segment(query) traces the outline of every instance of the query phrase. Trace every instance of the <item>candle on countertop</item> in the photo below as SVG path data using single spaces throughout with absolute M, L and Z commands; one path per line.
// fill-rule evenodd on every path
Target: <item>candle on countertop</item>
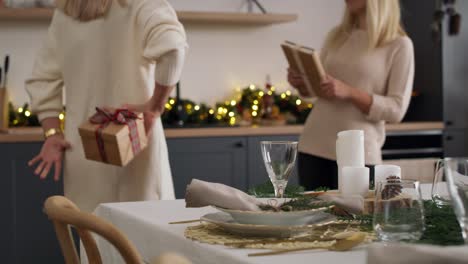
M 386 179 L 390 176 L 396 176 L 401 179 L 401 167 L 394 165 L 376 165 L 375 168 L 375 177 L 374 184 L 376 187 L 378 182 L 386 182 Z
M 342 168 L 342 188 L 341 192 L 343 196 L 356 195 L 360 195 L 366 197 L 368 193 L 369 189 L 370 169 L 366 167 L 358 167 L 346 166 Z

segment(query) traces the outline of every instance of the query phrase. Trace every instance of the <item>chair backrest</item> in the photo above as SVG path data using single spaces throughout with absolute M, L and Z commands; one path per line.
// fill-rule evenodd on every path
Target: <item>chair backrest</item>
M 53 223 L 65 260 L 65 264 L 79 264 L 80 262 L 71 233 L 70 227 L 75 228 L 81 240 L 88 258 L 89 264 L 102 264 L 102 260 L 96 242 L 91 233 L 96 233 L 111 243 L 119 252 L 127 264 L 141 264 L 143 261 L 135 247 L 132 244 L 119 230 L 110 223 L 89 213 L 81 212 L 78 207 L 69 200 L 62 196 L 54 196 L 47 199 L 44 206 L 44 211 Z

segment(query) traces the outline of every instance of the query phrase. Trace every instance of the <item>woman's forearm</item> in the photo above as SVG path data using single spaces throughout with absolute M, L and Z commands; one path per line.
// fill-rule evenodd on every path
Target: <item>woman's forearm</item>
M 155 90 L 153 95 L 150 101 L 151 109 L 151 111 L 156 112 L 163 113 L 165 108 L 165 104 L 166 104 L 170 95 L 174 88 L 174 86 L 169 86 L 163 85 L 156 83 Z
M 351 102 L 362 112 L 367 115 L 368 114 L 369 114 L 370 109 L 373 102 L 372 96 L 368 93 L 362 90 L 355 88 L 351 88 L 350 98 Z
M 47 131 L 51 129 L 56 129 L 60 131 L 61 127 L 61 123 L 59 118 L 57 117 L 49 117 L 51 118 L 47 118 L 43 120 L 42 120 L 41 124 L 44 131 Z

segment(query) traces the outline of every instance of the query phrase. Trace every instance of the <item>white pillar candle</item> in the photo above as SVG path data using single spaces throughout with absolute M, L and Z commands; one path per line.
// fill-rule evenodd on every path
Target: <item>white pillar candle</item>
M 396 176 L 401 179 L 401 167 L 394 165 L 376 165 L 375 168 L 375 175 L 374 184 L 376 187 L 378 182 L 386 182 L 386 179 L 390 176 Z
M 349 130 L 337 133 L 336 150 L 337 161 L 338 171 L 338 188 L 341 193 L 342 189 L 342 181 L 343 183 L 342 174 L 342 168 L 346 166 L 359 167 L 365 167 L 364 137 L 364 131 L 360 130 Z
M 367 196 L 369 189 L 370 170 L 366 167 L 356 167 L 346 166 L 342 168 L 342 189 L 341 193 L 343 196 L 352 195 L 360 195 L 364 197 Z

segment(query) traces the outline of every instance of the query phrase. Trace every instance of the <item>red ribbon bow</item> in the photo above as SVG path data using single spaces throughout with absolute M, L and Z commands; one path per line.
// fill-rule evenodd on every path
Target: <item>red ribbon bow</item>
M 102 161 L 107 163 L 108 161 L 104 146 L 104 141 L 102 135 L 103 130 L 111 123 L 119 124 L 122 125 L 126 124 L 129 129 L 129 135 L 132 146 L 132 150 L 135 155 L 141 151 L 140 141 L 137 127 L 136 120 L 139 119 L 137 114 L 127 109 L 117 109 L 112 113 L 96 106 L 96 112 L 89 120 L 91 123 L 100 125 L 95 132 L 96 139 Z

